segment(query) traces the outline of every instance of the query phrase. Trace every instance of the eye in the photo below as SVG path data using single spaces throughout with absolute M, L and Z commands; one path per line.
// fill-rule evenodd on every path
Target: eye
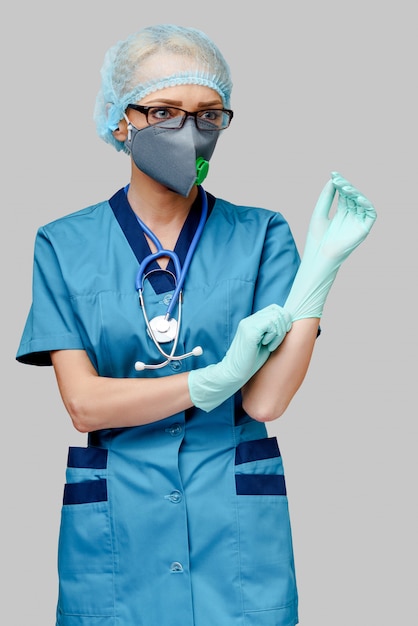
M 215 123 L 220 122 L 222 115 L 222 111 L 214 109 L 209 109 L 211 110 L 207 110 L 199 112 L 199 117 L 203 119 L 211 122 L 217 124 Z
M 154 107 L 149 110 L 148 115 L 149 121 L 159 122 L 170 119 L 174 116 L 172 114 L 170 108 L 164 107 Z

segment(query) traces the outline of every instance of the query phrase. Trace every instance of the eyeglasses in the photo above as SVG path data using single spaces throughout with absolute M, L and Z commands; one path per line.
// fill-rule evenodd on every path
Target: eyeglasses
M 145 115 L 148 125 L 163 124 L 165 129 L 178 129 L 182 128 L 187 118 L 190 117 L 194 118 L 196 126 L 199 130 L 208 131 L 219 131 L 228 128 L 233 116 L 233 111 L 228 109 L 207 109 L 194 112 L 190 112 L 176 107 L 154 106 L 146 106 L 134 104 L 129 104 L 127 108 L 133 109 Z

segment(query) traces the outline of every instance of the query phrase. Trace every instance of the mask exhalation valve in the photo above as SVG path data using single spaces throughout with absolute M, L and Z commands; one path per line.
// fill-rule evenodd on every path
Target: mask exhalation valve
M 209 168 L 209 162 L 205 159 L 202 157 L 198 157 L 196 161 L 196 184 L 199 185 L 204 181 L 207 176 Z

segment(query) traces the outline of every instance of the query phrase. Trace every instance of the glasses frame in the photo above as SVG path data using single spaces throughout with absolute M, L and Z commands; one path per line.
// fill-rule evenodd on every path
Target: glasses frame
M 193 118 L 197 129 L 200 130 L 210 132 L 219 132 L 228 128 L 230 124 L 234 114 L 232 110 L 223 108 L 213 108 L 201 109 L 194 112 L 190 112 L 175 106 L 168 106 L 163 105 L 159 107 L 154 105 L 149 106 L 134 104 L 128 104 L 126 109 L 131 109 L 139 112 L 145 115 L 146 121 L 149 126 L 153 126 L 158 124 L 158 121 L 154 124 L 150 124 L 148 120 L 148 114 L 151 109 L 173 109 L 177 111 L 181 111 L 184 115 L 180 125 L 173 128 L 174 131 L 182 128 L 189 116 Z M 197 121 L 199 113 L 212 110 L 215 111 L 221 111 L 229 116 L 228 125 L 222 128 L 199 128 Z M 167 122 L 166 120 L 162 120 L 161 123 Z

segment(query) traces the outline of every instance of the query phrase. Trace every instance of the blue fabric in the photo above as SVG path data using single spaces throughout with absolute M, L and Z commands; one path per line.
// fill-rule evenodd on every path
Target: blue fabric
M 129 244 L 137 259 L 139 265 L 142 259 L 152 253 L 150 248 L 136 217 L 129 204 L 127 199 L 125 190 L 121 189 L 109 199 L 109 203 Z M 190 241 L 191 241 L 199 223 L 200 213 L 199 196 L 193 206 L 184 224 L 174 250 L 179 258 L 182 267 L 188 251 Z M 149 279 L 156 293 L 161 293 L 173 289 L 173 282 L 170 277 L 171 276 L 165 272 L 150 273 Z M 215 199 L 212 195 L 208 194 L 208 215 L 210 215 Z M 157 261 L 153 261 L 146 269 L 146 271 L 155 270 L 159 268 Z M 166 270 L 175 274 L 173 261 L 170 259 Z
M 236 484 L 236 491 L 237 495 L 278 495 L 282 496 L 286 495 L 286 489 L 284 475 L 249 475 L 239 474 L 235 476 Z
M 248 462 L 281 456 L 277 440 L 274 436 L 269 438 L 252 441 L 245 441 L 240 443 L 236 448 L 235 463 L 237 465 Z
M 81 450 L 70 452 L 65 499 L 76 503 L 63 505 L 58 556 L 60 586 L 57 616 L 59 626 L 89 625 L 157 626 L 172 623 L 175 608 L 175 623 L 184 626 L 294 626 L 297 622 L 297 597 L 287 496 L 279 494 L 277 485 L 284 484 L 282 459 L 264 424 L 255 421 L 243 412 L 239 393 L 208 414 L 195 408 L 140 427 L 111 429 L 90 433 L 85 455 Z M 285 218 L 273 211 L 236 205 L 216 199 L 190 266 L 184 288 L 183 318 L 178 350 L 186 353 L 199 344 L 205 349 L 203 355 L 174 363 L 160 370 L 135 372 L 135 361 L 159 362 L 159 355 L 146 332 L 135 289 L 138 261 L 108 201 L 98 204 L 39 228 L 35 248 L 33 303 L 17 354 L 19 362 L 48 365 L 50 349 L 85 349 L 99 375 L 114 377 L 166 376 L 219 361 L 223 357 L 242 318 L 274 302 L 283 306 L 300 260 Z M 143 293 L 151 316 L 164 313 L 171 290 L 157 294 L 148 280 Z M 106 482 L 107 500 L 85 501 L 92 491 L 103 495 Z M 92 447 L 107 450 L 107 463 L 97 458 Z M 256 494 L 236 494 L 243 486 Z M 70 486 L 97 482 L 97 486 Z
M 79 447 L 69 447 L 67 466 L 70 468 L 92 468 L 103 469 L 107 467 L 108 450 L 94 447 L 85 448 Z
M 77 483 L 70 483 L 65 485 L 64 489 L 63 504 L 66 505 L 71 505 L 95 502 L 107 501 L 107 484 L 105 479 L 99 479 L 97 480 L 88 481 Z
M 61 219 L 39 229 L 36 241 L 33 286 L 33 302 L 17 355 L 18 361 L 39 365 L 50 364 L 49 351 L 57 349 L 85 349 L 100 375 L 123 376 L 136 376 L 133 365 L 143 353 L 154 352 L 146 333 L 134 286 L 138 263 L 108 203 L 104 202 Z M 197 361 L 191 359 L 184 362 L 184 367 L 205 365 L 220 360 L 229 346 L 241 318 L 274 302 L 283 305 L 299 264 L 299 259 L 288 225 L 281 215 L 261 209 L 235 206 L 217 199 L 189 270 L 184 291 L 184 321 L 179 346 L 188 344 L 204 346 L 205 354 Z M 144 293 L 151 316 L 165 313 L 164 295 L 145 289 Z M 150 375 L 167 375 L 164 369 Z

